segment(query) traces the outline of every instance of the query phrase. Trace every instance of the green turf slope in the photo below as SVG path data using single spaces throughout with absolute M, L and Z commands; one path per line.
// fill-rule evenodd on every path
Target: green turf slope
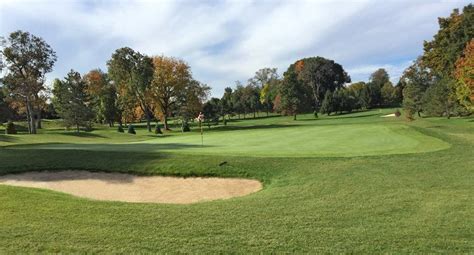
M 41 145 L 17 147 L 21 149 L 29 148 L 42 149 L 69 149 L 115 151 L 166 152 L 207 155 L 245 156 L 268 157 L 345 157 L 398 154 L 428 152 L 449 148 L 449 144 L 437 138 L 423 134 L 408 125 L 402 120 L 393 121 L 374 116 L 362 118 L 356 123 L 357 118 L 346 118 L 323 118 L 322 120 L 306 119 L 304 121 L 290 122 L 284 117 L 276 117 L 268 119 L 236 122 L 226 127 L 204 128 L 203 147 L 201 143 L 201 137 L 197 129 L 192 133 L 167 135 L 163 137 L 149 136 L 138 136 L 135 140 L 125 133 L 118 136 L 112 129 L 108 135 L 105 131 L 90 134 L 85 133 L 82 139 L 74 136 L 58 138 L 49 133 L 50 140 L 29 141 L 24 143 L 39 143 Z
M 206 143 L 223 139 L 231 133 L 238 144 L 248 145 L 240 138 L 240 134 L 262 140 L 261 129 L 275 141 L 275 146 L 255 144 L 263 150 L 290 151 L 280 139 L 298 139 L 297 145 L 303 150 L 314 149 L 300 144 L 310 138 L 298 138 L 298 132 L 290 132 L 293 138 L 282 138 L 274 133 L 297 129 L 316 140 L 311 146 L 317 146 L 325 136 L 315 136 L 315 132 L 345 136 L 345 139 L 328 138 L 329 145 L 322 145 L 334 152 L 342 150 L 350 154 L 352 149 L 366 145 L 364 153 L 380 153 L 372 156 L 344 157 L 259 157 L 257 147 L 252 153 L 230 156 L 226 154 L 238 147 L 205 148 L 210 154 L 194 154 L 189 146 L 169 148 L 169 152 L 150 152 L 154 146 L 182 142 L 193 143 L 200 133 L 184 134 L 172 133 L 162 139 L 150 137 L 140 128 L 137 135 L 117 134 L 115 130 L 97 130 L 86 136 L 67 135 L 64 131 L 43 130 L 41 135 L 0 136 L 0 174 L 38 170 L 57 170 L 74 169 L 133 173 L 149 175 L 214 176 L 255 178 L 264 182 L 264 190 L 244 197 L 187 205 L 146 204 L 94 201 L 48 190 L 14 187 L 0 185 L 0 254 L 49 253 L 284 253 L 324 253 L 395 254 L 415 253 L 470 254 L 474 252 L 474 126 L 474 118 L 427 118 L 408 123 L 401 119 L 390 119 L 358 114 L 292 122 L 290 118 L 279 117 L 229 123 L 228 128 L 214 128 L 206 132 Z M 43 150 L 27 143 L 45 143 L 49 142 L 84 145 L 84 150 L 68 150 L 52 145 L 57 150 Z M 271 125 L 295 125 L 294 127 L 257 129 L 251 127 Z M 425 148 L 424 152 L 401 154 L 400 145 L 408 152 Z M 106 150 L 86 150 L 101 145 Z M 387 138 L 385 144 L 397 143 L 388 149 L 382 146 Z M 224 166 L 218 166 L 221 161 L 228 161 Z M 378 139 L 369 139 L 374 132 Z M 360 137 L 370 137 L 362 142 Z

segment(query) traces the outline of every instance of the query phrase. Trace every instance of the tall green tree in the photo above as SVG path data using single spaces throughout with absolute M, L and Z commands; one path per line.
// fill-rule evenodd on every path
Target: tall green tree
M 463 8 L 462 14 L 458 9 L 454 9 L 450 16 L 445 18 L 439 18 L 438 22 L 440 27 L 438 31 L 434 36 L 433 40 L 424 42 L 424 53 L 422 57 L 424 65 L 428 68 L 441 80 L 445 83 L 452 84 L 454 88 L 449 90 L 452 94 L 449 98 L 457 98 L 465 108 L 469 109 L 469 104 L 466 97 L 460 96 L 459 93 L 463 87 L 459 80 L 461 78 L 456 75 L 456 62 L 464 57 L 465 53 L 465 49 L 469 43 L 474 37 L 474 4 L 469 4 Z M 434 104 L 427 104 L 428 108 Z M 447 79 L 452 80 L 447 82 Z M 442 87 L 442 84 L 437 87 Z M 440 89 L 436 91 L 442 91 Z
M 244 91 L 245 89 L 243 85 L 238 81 L 236 81 L 236 86 L 234 92 L 232 93 L 232 97 L 231 102 L 232 100 L 233 111 L 237 114 L 239 119 L 241 118 L 241 114 L 244 114 L 244 120 L 245 118 L 245 111 L 246 107 L 245 104 Z
M 94 69 L 87 73 L 84 77 L 84 79 L 87 85 L 87 93 L 89 94 L 96 116 L 96 121 L 103 123 L 107 123 L 111 127 L 119 115 L 118 111 L 119 111 L 117 103 L 117 93 L 116 89 L 113 85 L 108 78 L 107 74 L 103 72 L 99 69 Z
M 449 78 L 443 78 L 435 83 L 427 89 L 422 98 L 423 109 L 428 115 L 433 116 L 445 116 L 449 119 L 452 114 L 456 112 L 456 108 L 459 106 L 454 93 L 453 94 L 454 86 L 454 81 Z
M 280 87 L 279 85 L 278 95 L 280 103 L 280 110 L 283 114 L 288 115 L 293 115 L 295 121 L 297 118 L 297 114 L 305 111 L 308 102 L 307 97 L 307 91 L 302 83 L 298 79 L 298 75 L 295 69 L 295 64 L 292 64 L 284 74 L 284 78 Z
M 396 87 L 394 87 L 390 81 L 388 82 L 387 82 L 382 86 L 381 91 L 382 105 L 385 106 L 395 106 L 398 102 L 398 96 Z
M 275 80 L 278 80 L 279 78 L 277 71 L 277 68 L 262 68 L 257 71 L 253 77 L 249 79 L 249 84 L 251 84 L 261 89 L 267 84 Z
M 195 80 L 193 80 L 188 83 L 184 89 L 178 91 L 176 98 L 176 102 L 174 106 L 173 114 L 181 119 L 182 127 L 183 132 L 186 126 L 188 126 L 188 122 L 192 119 L 196 117 L 201 111 L 204 103 L 207 99 L 209 95 L 210 91 L 210 87 Z
M 63 81 L 56 79 L 53 83 L 53 103 L 56 110 L 63 120 L 66 127 L 75 127 L 77 132 L 79 132 L 81 127 L 88 129 L 90 129 L 94 115 L 89 104 L 89 98 L 87 92 L 87 85 L 78 72 L 71 70 L 67 75 Z
M 5 91 L 1 86 L 0 89 L 0 123 L 3 123 L 12 118 L 13 112 L 11 108 L 10 108 L 6 99 L 7 98 L 6 95 Z
M 8 38 L 1 43 L 2 49 L 0 53 L 0 65 L 7 71 L 2 80 L 8 90 L 9 94 L 26 108 L 29 134 L 36 134 L 39 123 L 41 118 L 40 113 L 40 105 L 43 101 L 41 97 L 44 90 L 45 75 L 51 71 L 57 59 L 56 54 L 49 44 L 48 44 L 41 38 L 24 31 L 19 30 L 10 34 Z
M 325 94 L 324 98 L 322 102 L 321 108 L 321 112 L 322 114 L 326 114 L 329 116 L 333 111 L 333 103 L 334 105 L 333 98 L 333 92 L 327 90 Z
M 347 88 L 352 92 L 352 93 L 355 98 L 354 107 L 354 108 L 367 109 L 370 107 L 370 96 L 368 87 L 366 83 L 364 82 L 357 82 L 352 84 Z
M 423 63 L 426 67 L 430 68 L 437 76 L 453 78 L 454 76 L 455 63 L 462 55 L 465 47 L 474 36 L 474 4 L 469 4 L 463 8 L 462 14 L 458 9 L 454 9 L 450 16 L 445 18 L 442 17 L 438 19 L 439 26 L 439 30 L 434 36 L 433 40 L 424 42 L 424 53 L 422 57 Z
M 279 76 L 277 72 L 277 68 L 263 68 L 256 71 L 255 76 L 249 79 L 249 83 L 259 90 L 259 102 L 255 102 L 254 104 L 262 108 L 262 110 L 265 110 L 268 117 L 270 111 L 272 108 L 272 102 L 274 98 L 271 97 L 272 87 L 276 86 L 276 84 L 279 80 Z
M 253 118 L 256 118 L 256 113 L 260 110 L 261 106 L 260 101 L 260 91 L 259 87 L 256 86 L 251 84 L 248 84 L 244 89 L 243 93 L 243 97 L 245 108 L 245 112 L 252 112 L 253 114 Z
M 211 98 L 210 100 L 203 105 L 203 112 L 205 121 L 209 128 L 210 128 L 212 123 L 216 125 L 218 124 L 221 111 L 220 107 L 221 107 L 220 99 L 216 98 Z
M 260 102 L 262 107 L 266 112 L 266 113 L 268 117 L 270 111 L 272 111 L 274 105 L 274 101 L 276 96 L 278 92 L 278 86 L 280 86 L 281 82 L 281 80 L 277 78 L 278 79 L 273 79 L 263 85 L 262 89 L 260 91 Z
M 422 59 L 418 58 L 412 65 L 405 70 L 400 80 L 400 83 L 403 84 L 403 107 L 408 116 L 410 116 L 417 113 L 420 118 L 423 110 L 423 103 L 422 101 L 425 91 L 436 82 L 436 78 L 430 69 L 426 68 L 422 63 Z
M 107 62 L 108 70 L 108 75 L 117 87 L 121 97 L 125 97 L 121 102 L 128 102 L 133 101 L 137 103 L 144 114 L 147 122 L 147 128 L 150 133 L 151 131 L 151 120 L 153 117 L 152 98 L 150 95 L 150 87 L 153 77 L 153 63 L 151 58 L 136 51 L 128 47 L 124 47 L 116 50 L 112 55 L 111 59 Z
M 295 64 L 290 66 L 290 67 L 294 68 L 294 72 L 296 73 L 298 81 L 302 83 L 305 86 L 309 86 L 312 92 L 313 106 L 314 114 L 316 118 L 320 107 L 321 99 L 325 94 L 327 90 L 333 91 L 343 86 L 345 83 L 350 82 L 350 76 L 346 73 L 341 65 L 331 60 L 320 57 L 314 57 L 310 58 L 307 58 L 296 61 Z
M 370 96 L 370 107 L 378 107 L 382 105 L 383 103 L 382 92 L 382 88 L 386 83 L 390 82 L 389 76 L 386 70 L 382 68 L 380 68 L 373 73 L 371 74 L 370 79 L 368 84 L 367 84 Z
M 232 114 L 233 110 L 233 106 L 232 97 L 233 92 L 232 88 L 228 87 L 226 87 L 223 95 L 221 99 L 222 109 L 224 116 Z

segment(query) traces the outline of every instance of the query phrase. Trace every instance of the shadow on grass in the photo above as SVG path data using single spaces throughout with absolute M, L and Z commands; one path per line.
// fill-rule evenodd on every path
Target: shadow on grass
M 205 128 L 205 131 L 216 131 L 221 132 L 226 131 L 245 130 L 252 130 L 267 129 L 271 129 L 288 128 L 301 126 L 302 125 L 294 124 L 289 125 L 275 124 L 270 124 L 268 125 L 262 125 L 242 126 L 222 126 L 212 127 L 211 129 Z
M 154 153 L 167 150 L 194 149 L 212 147 L 216 146 L 192 144 L 178 143 L 138 143 L 116 144 L 84 144 L 62 143 L 46 143 L 44 144 L 28 145 L 24 145 L 8 146 L 9 149 L 21 150 L 24 149 L 49 150 L 73 150 L 96 151 L 126 152 L 135 152 Z
M 376 116 L 380 115 L 380 113 L 371 113 L 358 115 L 344 116 L 349 114 L 350 113 L 344 113 L 340 114 L 327 116 L 324 117 L 326 118 L 312 118 L 298 119 L 295 121 L 315 121 L 322 120 L 320 121 L 329 120 L 343 119 L 360 118 Z
M 94 138 L 106 138 L 106 137 L 102 135 L 89 132 L 59 132 L 58 134 L 69 136 L 79 137 Z
M 3 142 L 7 142 L 11 143 L 16 141 L 19 139 L 17 138 L 12 136 L 1 134 L 0 135 L 0 141 Z
M 36 171 L 24 173 L 12 174 L 5 175 L 0 177 L 0 183 L 3 181 L 18 181 L 41 182 L 71 181 L 78 180 L 97 180 L 106 182 L 111 183 L 130 183 L 134 181 L 135 176 L 130 174 L 118 173 L 112 173 L 92 171 L 77 171 L 71 170 L 66 172 L 56 173 L 59 171 Z
M 330 119 L 340 119 L 355 118 L 359 118 L 366 117 L 377 116 L 381 114 L 379 113 L 364 114 L 360 115 L 344 116 L 345 115 L 348 113 L 343 113 L 345 114 L 340 114 L 333 117 L 330 117 Z

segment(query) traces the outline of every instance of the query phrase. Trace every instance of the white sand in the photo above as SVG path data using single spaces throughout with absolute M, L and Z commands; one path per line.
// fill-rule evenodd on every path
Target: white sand
M 391 113 L 393 114 L 389 114 L 381 116 L 382 117 L 395 117 L 396 116 L 395 113 Z
M 46 171 L 42 172 L 30 172 L 19 174 L 13 174 L 0 176 L 0 184 L 26 187 L 43 188 L 62 192 L 81 197 L 99 200 L 134 202 L 166 203 L 183 204 L 242 196 L 258 191 L 262 188 L 261 182 L 255 180 L 223 178 L 186 178 L 151 176 L 136 176 L 127 174 L 113 173 L 78 171 L 69 171 L 51 172 Z

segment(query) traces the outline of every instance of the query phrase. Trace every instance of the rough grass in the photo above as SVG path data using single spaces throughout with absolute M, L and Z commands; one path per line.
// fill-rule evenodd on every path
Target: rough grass
M 40 150 L 32 146 L 0 147 L 0 173 L 5 173 L 47 169 L 77 169 L 188 176 L 236 176 L 257 178 L 264 182 L 264 190 L 245 197 L 189 205 L 135 204 L 93 201 L 46 190 L 0 186 L 0 253 L 77 252 L 107 252 L 128 253 L 132 252 L 253 253 L 261 252 L 354 253 L 472 253 L 474 249 L 474 198 L 473 119 L 425 119 L 406 124 L 402 120 L 378 117 L 378 113 L 364 117 L 372 112 L 326 118 L 316 121 L 303 119 L 287 125 L 314 126 L 372 125 L 390 128 L 394 125 L 405 126 L 409 136 L 416 134 L 450 144 L 447 148 L 437 151 L 414 153 L 353 157 L 263 157 L 231 156 L 220 153 L 213 155 L 192 155 L 176 149 L 161 153 L 136 150 L 128 151 L 118 150 L 67 150 L 59 148 L 55 150 Z M 143 131 L 132 137 L 104 129 L 91 132 L 105 137 L 77 137 L 54 133 L 59 131 L 44 130 L 45 134 L 34 136 L 0 136 L 0 143 L 7 145 L 54 142 L 58 143 L 87 144 L 115 143 L 119 138 L 137 142 L 149 139 Z M 276 117 L 247 121 L 231 122 L 232 132 L 220 127 L 207 133 L 253 132 L 250 126 L 280 124 L 290 119 Z M 182 135 L 173 133 L 164 139 L 190 139 L 198 133 Z M 271 135 L 274 129 L 261 128 Z M 394 130 L 401 138 L 407 134 Z M 226 165 L 219 167 L 221 161 L 229 161 Z M 420 140 L 421 145 L 433 140 Z

